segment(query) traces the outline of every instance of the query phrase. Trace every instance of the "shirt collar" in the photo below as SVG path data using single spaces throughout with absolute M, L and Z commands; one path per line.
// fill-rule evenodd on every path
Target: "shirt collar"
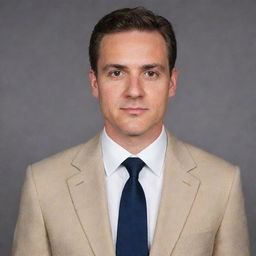
M 126 158 L 131 157 L 137 157 L 141 158 L 153 173 L 158 176 L 161 176 L 163 169 L 165 155 L 167 143 L 167 136 L 163 125 L 161 133 L 156 140 L 155 140 L 148 146 L 136 155 L 134 155 L 129 152 L 114 141 L 107 135 L 105 128 L 103 130 L 101 140 L 102 151 L 103 155 L 103 159 L 106 175 L 109 176 L 117 169 Z

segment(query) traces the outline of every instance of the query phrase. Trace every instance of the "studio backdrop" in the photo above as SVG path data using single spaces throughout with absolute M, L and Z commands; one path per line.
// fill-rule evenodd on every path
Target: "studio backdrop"
M 161 1 L 112 0 L 106 1 L 94 0 L 43 0 L 0 0 L 0 164 L 0 255 L 9 256 L 18 210 L 21 190 L 27 165 L 75 145 L 84 142 L 102 129 L 102 121 L 97 101 L 91 95 L 88 80 L 88 48 L 90 35 L 94 25 L 103 15 L 117 8 L 143 6 L 167 18 L 172 22 L 177 35 L 178 47 L 178 55 L 177 66 L 179 70 L 178 88 L 175 98 L 171 99 L 166 117 L 166 127 L 179 138 L 225 159 L 241 168 L 242 179 L 251 240 L 252 255 L 256 255 L 256 174 L 255 170 L 256 162 L 256 56 L 256 1 L 223 1 L 207 0 L 183 1 L 179 0 Z

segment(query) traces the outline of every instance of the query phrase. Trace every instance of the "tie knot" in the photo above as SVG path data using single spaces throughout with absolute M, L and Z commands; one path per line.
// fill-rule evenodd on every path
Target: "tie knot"
M 145 164 L 140 158 L 130 157 L 128 158 L 124 161 L 123 161 L 122 165 L 125 166 L 130 175 L 130 177 L 134 177 L 138 179 L 139 173 Z

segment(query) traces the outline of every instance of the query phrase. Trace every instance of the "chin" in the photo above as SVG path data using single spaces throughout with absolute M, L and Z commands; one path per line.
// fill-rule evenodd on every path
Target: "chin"
M 134 125 L 129 127 L 129 125 L 126 125 L 123 130 L 123 133 L 129 136 L 140 136 L 144 134 L 148 129 L 146 127 L 138 126 L 134 126 Z

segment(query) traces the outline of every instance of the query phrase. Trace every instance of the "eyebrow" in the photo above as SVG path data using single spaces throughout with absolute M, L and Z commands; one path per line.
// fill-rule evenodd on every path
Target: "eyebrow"
M 111 68 L 114 68 L 122 70 L 127 69 L 127 66 L 119 64 L 108 64 L 103 67 L 103 71 L 106 71 Z
M 162 71 L 165 71 L 165 67 L 162 65 L 158 63 L 152 63 L 150 64 L 146 64 L 141 66 L 142 71 L 143 70 L 146 70 L 151 69 L 158 68 Z M 129 68 L 125 65 L 117 64 L 108 64 L 103 67 L 103 71 L 107 71 L 109 69 L 114 68 L 122 70 L 128 69 Z
M 146 70 L 151 69 L 158 68 L 162 71 L 165 71 L 165 67 L 162 65 L 158 63 L 154 63 L 150 64 L 147 64 L 142 66 L 142 70 Z

